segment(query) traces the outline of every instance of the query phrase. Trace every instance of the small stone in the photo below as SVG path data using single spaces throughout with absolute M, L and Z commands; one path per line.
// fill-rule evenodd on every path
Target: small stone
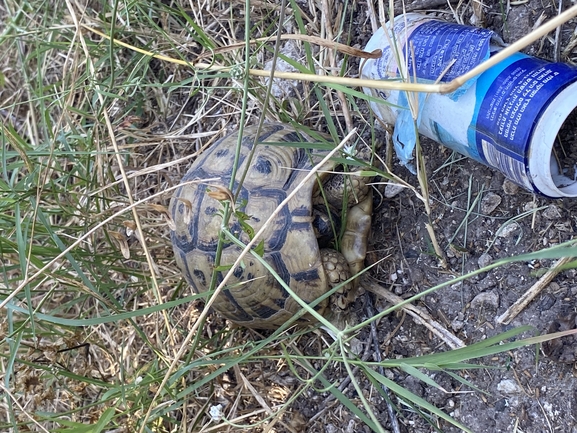
M 506 285 L 513 287 L 515 287 L 519 285 L 519 283 L 524 281 L 524 280 L 523 276 L 510 274 L 506 277 Z
M 425 276 L 422 270 L 418 267 L 411 267 L 413 268 L 409 268 L 409 274 L 413 284 L 419 284 L 423 282 L 425 278 Z
M 513 182 L 508 179 L 507 178 L 504 182 L 502 187 L 505 194 L 509 195 L 513 195 L 517 194 L 519 190 L 519 186 Z
M 516 222 L 513 221 L 501 227 L 498 232 L 498 236 L 504 238 L 510 237 L 513 233 L 520 229 L 520 225 Z
M 556 301 L 556 298 L 552 295 L 548 293 L 547 293 L 542 296 L 542 297 L 539 303 L 539 307 L 541 311 L 546 311 L 552 308 Z
M 399 184 L 392 183 L 388 183 L 385 187 L 385 191 L 384 194 L 386 198 L 392 198 L 399 194 L 399 193 L 405 189 L 405 187 Z
M 325 427 L 327 433 L 334 433 L 338 432 L 338 428 L 333 424 L 327 424 Z
M 419 258 L 419 254 L 416 250 L 412 249 L 410 249 L 405 252 L 404 257 L 407 259 L 415 259 Z
M 507 401 L 504 397 L 503 399 L 498 400 L 495 404 L 495 409 L 497 412 L 501 412 L 505 411 L 508 406 Z
M 521 387 L 514 381 L 510 379 L 503 379 L 497 386 L 497 390 L 506 394 L 518 394 L 522 392 Z
M 224 407 L 220 404 L 214 406 L 211 406 L 209 413 L 214 422 L 215 421 L 220 421 L 223 415 L 222 408 Z
M 490 192 L 485 195 L 481 201 L 481 213 L 485 215 L 489 215 L 498 207 L 502 200 L 500 196 L 494 193 Z
M 285 99 L 295 94 L 298 85 L 298 81 L 292 80 L 283 80 L 275 78 L 273 79 L 273 83 L 271 91 L 274 96 L 279 99 Z M 283 48 L 280 51 L 283 55 L 290 59 L 295 60 L 299 59 L 302 55 L 300 52 L 298 44 L 294 41 L 287 41 Z M 292 65 L 283 59 L 279 58 L 275 64 L 275 71 L 280 72 L 295 72 L 296 70 Z M 271 71 L 274 62 L 271 60 L 264 65 L 264 69 Z M 267 85 L 270 78 L 265 78 Z
M 532 201 L 530 202 L 528 202 L 523 205 L 523 211 L 525 212 L 529 212 L 538 208 L 538 206 L 536 202 Z
M 460 412 L 459 408 L 455 408 L 455 410 L 451 412 L 451 416 L 454 418 L 459 419 L 460 417 Z
M 451 328 L 456 332 L 460 331 L 464 326 L 465 325 L 464 318 L 464 314 L 461 312 L 459 312 L 456 317 L 451 323 Z
M 364 349 L 364 343 L 360 340 L 356 338 L 352 338 L 352 339 L 349 344 L 350 344 L 350 348 L 351 352 L 357 355 L 361 355 L 363 353 Z
M 477 295 L 471 302 L 471 308 L 475 308 L 486 304 L 496 309 L 498 308 L 499 304 L 499 296 L 496 291 L 491 291 L 487 292 L 484 292 Z
M 493 287 L 497 286 L 498 282 L 494 275 L 495 274 L 489 273 L 489 275 L 477 283 L 476 286 L 478 290 L 486 290 Z
M 484 253 L 478 258 L 478 262 L 479 268 L 483 268 L 489 265 L 493 260 L 493 259 L 490 254 L 486 253 Z
M 550 205 L 544 210 L 543 211 L 543 215 L 546 219 L 550 220 L 554 220 L 559 218 L 561 217 L 561 213 L 559 209 L 556 205 Z

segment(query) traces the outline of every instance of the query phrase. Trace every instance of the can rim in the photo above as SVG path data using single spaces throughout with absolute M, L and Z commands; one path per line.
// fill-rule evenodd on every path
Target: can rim
M 553 98 L 537 121 L 531 140 L 529 148 L 528 164 L 533 184 L 541 193 L 551 197 L 577 197 L 577 179 L 570 179 L 561 173 L 553 152 L 554 144 L 558 133 L 569 116 L 577 107 L 577 81 L 566 87 Z

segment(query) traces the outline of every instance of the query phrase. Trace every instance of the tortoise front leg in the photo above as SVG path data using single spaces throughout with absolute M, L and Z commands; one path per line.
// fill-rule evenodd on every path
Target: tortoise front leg
M 349 209 L 346 219 L 346 224 L 341 243 L 341 252 L 344 256 L 349 264 L 351 272 L 353 276 L 359 274 L 364 268 L 364 261 L 366 256 L 369 232 L 371 227 L 373 202 L 372 197 L 372 188 L 369 188 L 367 195 L 361 202 Z M 358 287 L 358 277 L 353 283 L 355 288 Z

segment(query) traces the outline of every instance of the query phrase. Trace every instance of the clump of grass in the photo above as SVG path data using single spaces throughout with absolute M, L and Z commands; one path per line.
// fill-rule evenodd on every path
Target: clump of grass
M 299 34 L 311 32 L 330 39 L 351 33 L 355 25 L 346 2 L 342 12 L 290 2 L 282 23 L 278 4 L 264 2 L 248 11 L 242 4 L 215 1 L 166 3 L 150 1 L 128 3 L 20 2 L 8 0 L 3 4 L 0 64 L 1 165 L 0 188 L 0 363 L 2 374 L 0 401 L 0 431 L 94 431 L 234 431 L 254 429 L 296 431 L 304 424 L 295 402 L 325 396 L 320 415 L 307 428 L 326 424 L 327 419 L 352 420 L 375 431 L 385 431 L 377 405 L 387 398 L 383 384 L 397 396 L 397 411 L 404 404 L 456 425 L 446 414 L 393 382 L 375 368 L 400 368 L 434 386 L 418 368 L 441 369 L 463 381 L 453 370 L 480 367 L 464 361 L 536 342 L 529 340 L 497 345 L 524 330 L 511 332 L 458 351 L 411 359 L 370 362 L 351 352 L 349 341 L 361 328 L 392 312 L 392 308 L 347 331 L 334 330 L 334 342 L 309 331 L 281 329 L 266 335 L 228 325 L 216 313 L 199 322 L 205 310 L 200 296 L 191 294 L 173 264 L 165 206 L 191 158 L 229 130 L 247 122 L 256 123 L 264 112 L 267 119 L 293 120 L 330 133 L 336 140 L 355 124 L 362 132 L 357 139 L 370 142 L 376 135 L 359 99 L 362 95 L 338 83 L 327 85 L 294 82 L 295 92 L 270 97 L 267 81 L 247 75 L 249 68 L 262 67 L 276 52 L 271 44 L 260 43 L 229 51 L 220 48 L 257 37 L 271 37 L 286 27 Z M 280 52 L 277 57 L 301 73 L 338 77 L 355 73 L 355 61 L 330 49 L 302 42 L 299 59 Z M 347 375 L 357 393 L 354 398 L 337 384 Z M 181 61 L 180 65 L 133 50 L 126 45 Z M 219 69 L 190 67 L 200 58 Z M 82 26 L 98 29 L 111 39 L 104 38 Z M 333 398 L 340 409 L 330 412 Z M 569 254 L 559 249 L 545 255 Z

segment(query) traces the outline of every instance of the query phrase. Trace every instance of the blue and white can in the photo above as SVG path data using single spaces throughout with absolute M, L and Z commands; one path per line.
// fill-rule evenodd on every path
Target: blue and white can
M 409 105 L 418 106 L 417 126 L 420 133 L 450 148 L 500 171 L 509 179 L 531 191 L 550 197 L 577 197 L 577 179 L 560 168 L 553 150 L 559 132 L 569 116 L 577 118 L 577 68 L 561 63 L 555 63 L 523 54 L 517 53 L 489 69 L 451 94 L 419 94 L 417 99 L 403 92 L 364 88 L 364 92 L 387 103 L 371 102 L 371 107 L 380 119 L 395 126 L 395 148 L 402 163 L 408 163 L 414 147 L 414 124 Z M 420 14 L 407 14 L 396 17 L 393 30 L 381 28 L 373 36 L 364 50 L 370 51 L 382 48 L 383 54 L 379 59 L 369 59 L 362 67 L 361 78 L 379 80 L 397 80 L 402 76 L 416 74 L 417 81 L 425 83 L 448 82 L 470 70 L 504 47 L 502 40 L 489 30 L 454 24 Z M 397 48 L 392 50 L 390 41 Z

